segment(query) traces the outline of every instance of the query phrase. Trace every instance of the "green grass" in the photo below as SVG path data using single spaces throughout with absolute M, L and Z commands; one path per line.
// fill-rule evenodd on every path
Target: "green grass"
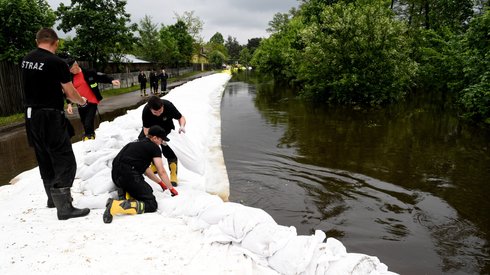
M 0 117 L 0 126 L 3 126 L 19 122 L 22 122 L 24 119 L 24 115 L 23 113 L 19 113 L 17 114 L 16 114 L 4 117 Z

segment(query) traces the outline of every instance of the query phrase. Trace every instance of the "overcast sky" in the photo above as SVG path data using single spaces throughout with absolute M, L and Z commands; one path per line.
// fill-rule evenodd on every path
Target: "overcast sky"
M 204 24 L 201 35 L 206 43 L 216 32 L 220 32 L 226 41 L 228 35 L 235 37 L 240 44 L 246 44 L 250 38 L 261 37 L 267 37 L 270 35 L 265 31 L 276 12 L 288 12 L 292 7 L 296 7 L 300 4 L 298 0 L 179 0 L 175 1 L 167 0 L 128 0 L 126 10 L 131 16 L 132 22 L 137 23 L 146 15 L 151 16 L 154 23 L 160 24 L 171 25 L 176 22 L 175 13 L 181 15 L 186 11 L 194 11 L 194 15 L 199 17 Z M 61 2 L 67 5 L 72 2 L 69 0 L 46 0 L 55 11 Z M 59 35 L 63 38 L 63 34 L 58 31 Z

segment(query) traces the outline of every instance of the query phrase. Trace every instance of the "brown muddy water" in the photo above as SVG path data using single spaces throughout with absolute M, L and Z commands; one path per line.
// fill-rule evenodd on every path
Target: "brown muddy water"
M 278 224 L 296 226 L 298 234 L 309 235 L 317 229 L 342 241 L 349 251 L 376 256 L 393 271 L 402 274 L 489 274 L 490 192 L 490 132 L 460 122 L 442 96 L 425 97 L 417 96 L 395 106 L 380 110 L 368 111 L 337 108 L 315 107 L 298 101 L 292 91 L 246 74 L 242 74 L 230 80 L 224 93 L 221 110 L 222 122 L 222 145 L 231 187 L 229 200 L 262 209 L 271 214 Z

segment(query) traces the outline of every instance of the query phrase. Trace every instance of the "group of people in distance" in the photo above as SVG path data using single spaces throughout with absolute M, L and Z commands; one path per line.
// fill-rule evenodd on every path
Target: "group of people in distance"
M 151 71 L 149 75 L 150 89 L 151 94 L 156 95 L 158 95 L 158 84 L 160 80 L 161 86 L 161 91 L 160 95 L 164 96 L 167 92 L 167 80 L 169 76 L 168 75 L 164 69 L 162 68 L 160 73 L 158 75 L 157 73 L 154 69 Z M 140 96 L 147 96 L 147 90 L 146 85 L 148 81 L 148 79 L 146 75 L 143 71 L 140 70 L 138 77 L 138 81 L 140 84 Z
M 70 139 L 73 135 L 73 128 L 65 115 L 64 108 L 65 99 L 69 102 L 66 112 L 71 113 L 73 103 L 78 105 L 78 109 L 85 132 L 83 140 L 94 139 L 95 135 L 93 123 L 98 104 L 102 98 L 97 83 L 111 83 L 118 86 L 120 82 L 93 70 L 81 68 L 73 58 L 62 59 L 55 54 L 60 40 L 52 28 L 43 28 L 36 33 L 37 48 L 26 55 L 21 62 L 24 86 L 26 131 L 29 144 L 34 150 L 47 197 L 47 208 L 57 208 L 57 218 L 63 220 L 89 215 L 90 209 L 76 209 L 72 204 L 71 188 L 74 182 L 77 166 Z M 177 175 L 177 157 L 167 143 L 170 131 L 175 130 L 174 119 L 179 123 L 178 134 L 185 134 L 186 119 L 171 102 L 155 95 L 150 97 L 142 113 L 143 128 L 136 140 L 125 145 L 113 160 L 112 171 L 112 179 L 118 190 L 118 199 L 109 198 L 106 203 L 106 208 L 102 218 L 105 223 L 111 223 L 114 215 L 123 214 L 140 214 L 146 212 L 156 212 L 158 205 L 152 188 L 145 180 L 144 175 L 159 185 L 163 191 L 169 189 L 171 196 L 179 195 L 175 188 L 178 184 Z M 167 160 L 170 172 L 170 178 L 164 168 L 162 154 Z

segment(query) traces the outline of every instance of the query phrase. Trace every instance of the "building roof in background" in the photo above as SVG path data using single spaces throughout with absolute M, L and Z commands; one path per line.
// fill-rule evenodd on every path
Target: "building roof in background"
M 137 58 L 136 56 L 129 54 L 122 54 L 120 60 L 118 61 L 111 60 L 110 63 L 119 63 L 117 62 L 124 63 L 130 63 L 139 64 L 143 63 L 146 64 L 150 64 L 151 62 Z

